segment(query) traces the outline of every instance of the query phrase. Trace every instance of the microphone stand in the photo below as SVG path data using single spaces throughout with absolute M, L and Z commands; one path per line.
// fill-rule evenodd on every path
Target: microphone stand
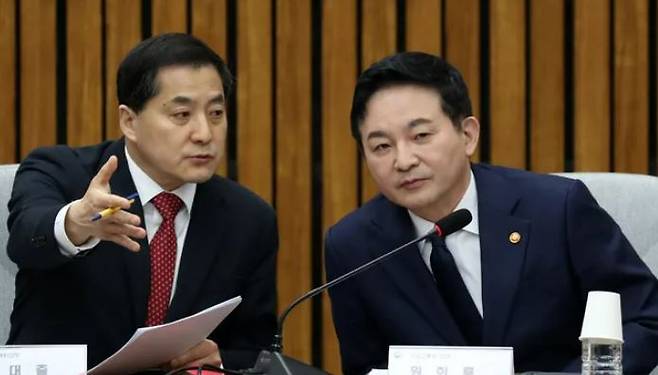
M 402 245 L 346 273 L 336 278 L 305 293 L 296 299 L 280 314 L 277 324 L 277 329 L 270 351 L 263 350 L 258 357 L 255 367 L 249 373 L 256 374 L 285 375 L 292 375 L 291 366 L 295 371 L 295 375 L 305 375 L 326 374 L 326 372 L 305 364 L 294 359 L 282 355 L 283 342 L 283 323 L 290 312 L 298 305 L 302 302 L 315 296 L 330 288 L 347 280 L 370 268 L 380 262 L 396 254 L 407 247 L 415 244 L 440 231 L 435 228 L 424 235 Z M 287 363 L 291 364 L 290 368 Z
M 260 353 L 254 367 L 249 370 L 249 374 L 292 375 L 291 368 L 298 375 L 322 375 L 328 373 L 288 357 L 282 355 L 282 334 L 284 321 L 290 312 L 300 303 L 317 295 L 324 291 L 345 281 L 355 276 L 412 245 L 424 240 L 428 237 L 435 234 L 440 237 L 444 237 L 461 229 L 471 222 L 472 218 L 471 213 L 465 209 L 460 209 L 437 221 L 432 229 L 425 234 L 406 243 L 356 268 L 334 279 L 303 294 L 291 303 L 278 318 L 276 331 L 270 351 L 264 350 Z
M 407 247 L 417 243 L 425 239 L 437 231 L 433 229 L 424 235 L 402 245 L 397 248 L 374 259 L 338 277 L 305 293 L 292 302 L 279 317 L 278 320 L 277 330 L 274 337 L 274 341 L 271 347 L 272 351 L 281 352 L 282 348 L 282 337 L 283 323 L 288 315 L 298 304 L 319 294 L 325 290 L 337 285 L 350 278 L 370 268 L 374 265 L 396 254 L 401 250 Z

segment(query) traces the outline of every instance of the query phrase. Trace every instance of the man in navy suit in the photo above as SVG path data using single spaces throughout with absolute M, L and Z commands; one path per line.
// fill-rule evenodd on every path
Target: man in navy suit
M 400 53 L 375 63 L 359 77 L 354 94 L 351 117 L 352 133 L 381 194 L 341 220 L 326 235 L 326 276 L 330 280 L 416 237 L 428 232 L 436 221 L 458 209 L 467 208 L 474 219 L 462 229 L 442 240 L 436 236 L 408 249 L 376 267 L 330 291 L 334 321 L 340 345 L 344 374 L 361 374 L 386 365 L 389 345 L 466 345 L 514 347 L 515 371 L 580 371 L 580 343 L 578 339 L 588 291 L 603 290 L 621 293 L 624 341 L 623 363 L 626 374 L 648 374 L 658 361 L 658 282 L 607 213 L 599 206 L 580 181 L 469 162 L 478 144 L 479 122 L 473 115 L 467 89 L 460 72 L 440 58 L 421 53 Z
M 272 207 L 248 190 L 214 173 L 223 154 L 227 127 L 226 106 L 233 79 L 222 59 L 198 39 L 186 34 L 164 34 L 142 42 L 128 54 L 119 67 L 117 83 L 122 139 L 82 148 L 60 146 L 36 149 L 20 164 L 10 202 L 8 253 L 19 269 L 16 279 L 16 295 L 8 344 L 88 344 L 88 366 L 94 366 L 120 348 L 139 327 L 164 323 L 188 316 L 239 294 L 243 299 L 241 305 L 205 340 L 163 365 L 167 368 L 223 363 L 226 368 L 251 367 L 259 350 L 269 345 L 275 326 L 275 275 L 277 240 L 276 220 Z M 121 211 L 93 222 L 90 218 L 107 207 L 122 207 Z M 124 197 L 139 193 L 133 205 Z

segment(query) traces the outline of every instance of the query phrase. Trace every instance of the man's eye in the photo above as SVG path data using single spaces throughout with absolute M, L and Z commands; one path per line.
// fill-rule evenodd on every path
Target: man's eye
M 173 114 L 173 117 L 179 120 L 183 120 L 189 118 L 190 114 L 191 113 L 184 111 L 186 112 L 178 112 Z
M 388 149 L 391 146 L 388 144 L 378 144 L 374 146 L 373 149 L 374 152 L 382 152 Z
M 224 112 L 223 110 L 213 110 L 209 112 L 210 117 L 216 118 L 219 118 L 223 116 Z
M 428 138 L 430 135 L 430 133 L 419 133 L 414 136 L 415 139 L 420 140 Z

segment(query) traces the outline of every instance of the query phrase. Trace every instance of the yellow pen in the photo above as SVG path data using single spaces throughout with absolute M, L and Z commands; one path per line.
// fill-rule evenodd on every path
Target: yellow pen
M 111 215 L 120 210 L 121 210 L 121 207 L 110 207 L 112 208 L 107 208 L 97 213 L 92 217 L 91 221 L 95 221 L 100 220 L 100 219 Z M 138 197 L 138 193 L 136 192 L 126 197 L 130 202 L 130 204 L 134 203 L 135 199 Z

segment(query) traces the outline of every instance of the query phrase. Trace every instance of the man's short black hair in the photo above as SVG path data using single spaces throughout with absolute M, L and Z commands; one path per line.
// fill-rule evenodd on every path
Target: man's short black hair
M 395 85 L 414 84 L 434 89 L 440 95 L 442 111 L 452 120 L 454 126 L 459 128 L 462 120 L 467 117 L 472 115 L 472 109 L 467 87 L 461 73 L 446 61 L 436 56 L 420 52 L 405 52 L 389 56 L 373 64 L 359 76 L 354 93 L 351 112 L 351 130 L 353 136 L 361 148 L 361 136 L 359 128 L 366 115 L 366 107 L 369 100 L 378 90 Z
M 161 68 L 170 66 L 189 65 L 196 67 L 209 65 L 215 68 L 221 78 L 225 97 L 229 96 L 233 83 L 233 77 L 227 66 L 220 56 L 200 40 L 190 35 L 181 33 L 168 33 L 152 37 L 141 42 L 129 52 L 120 64 L 117 75 L 117 94 L 119 103 L 127 106 L 137 113 L 141 111 L 149 100 L 158 94 L 158 89 L 156 79 L 158 73 Z

